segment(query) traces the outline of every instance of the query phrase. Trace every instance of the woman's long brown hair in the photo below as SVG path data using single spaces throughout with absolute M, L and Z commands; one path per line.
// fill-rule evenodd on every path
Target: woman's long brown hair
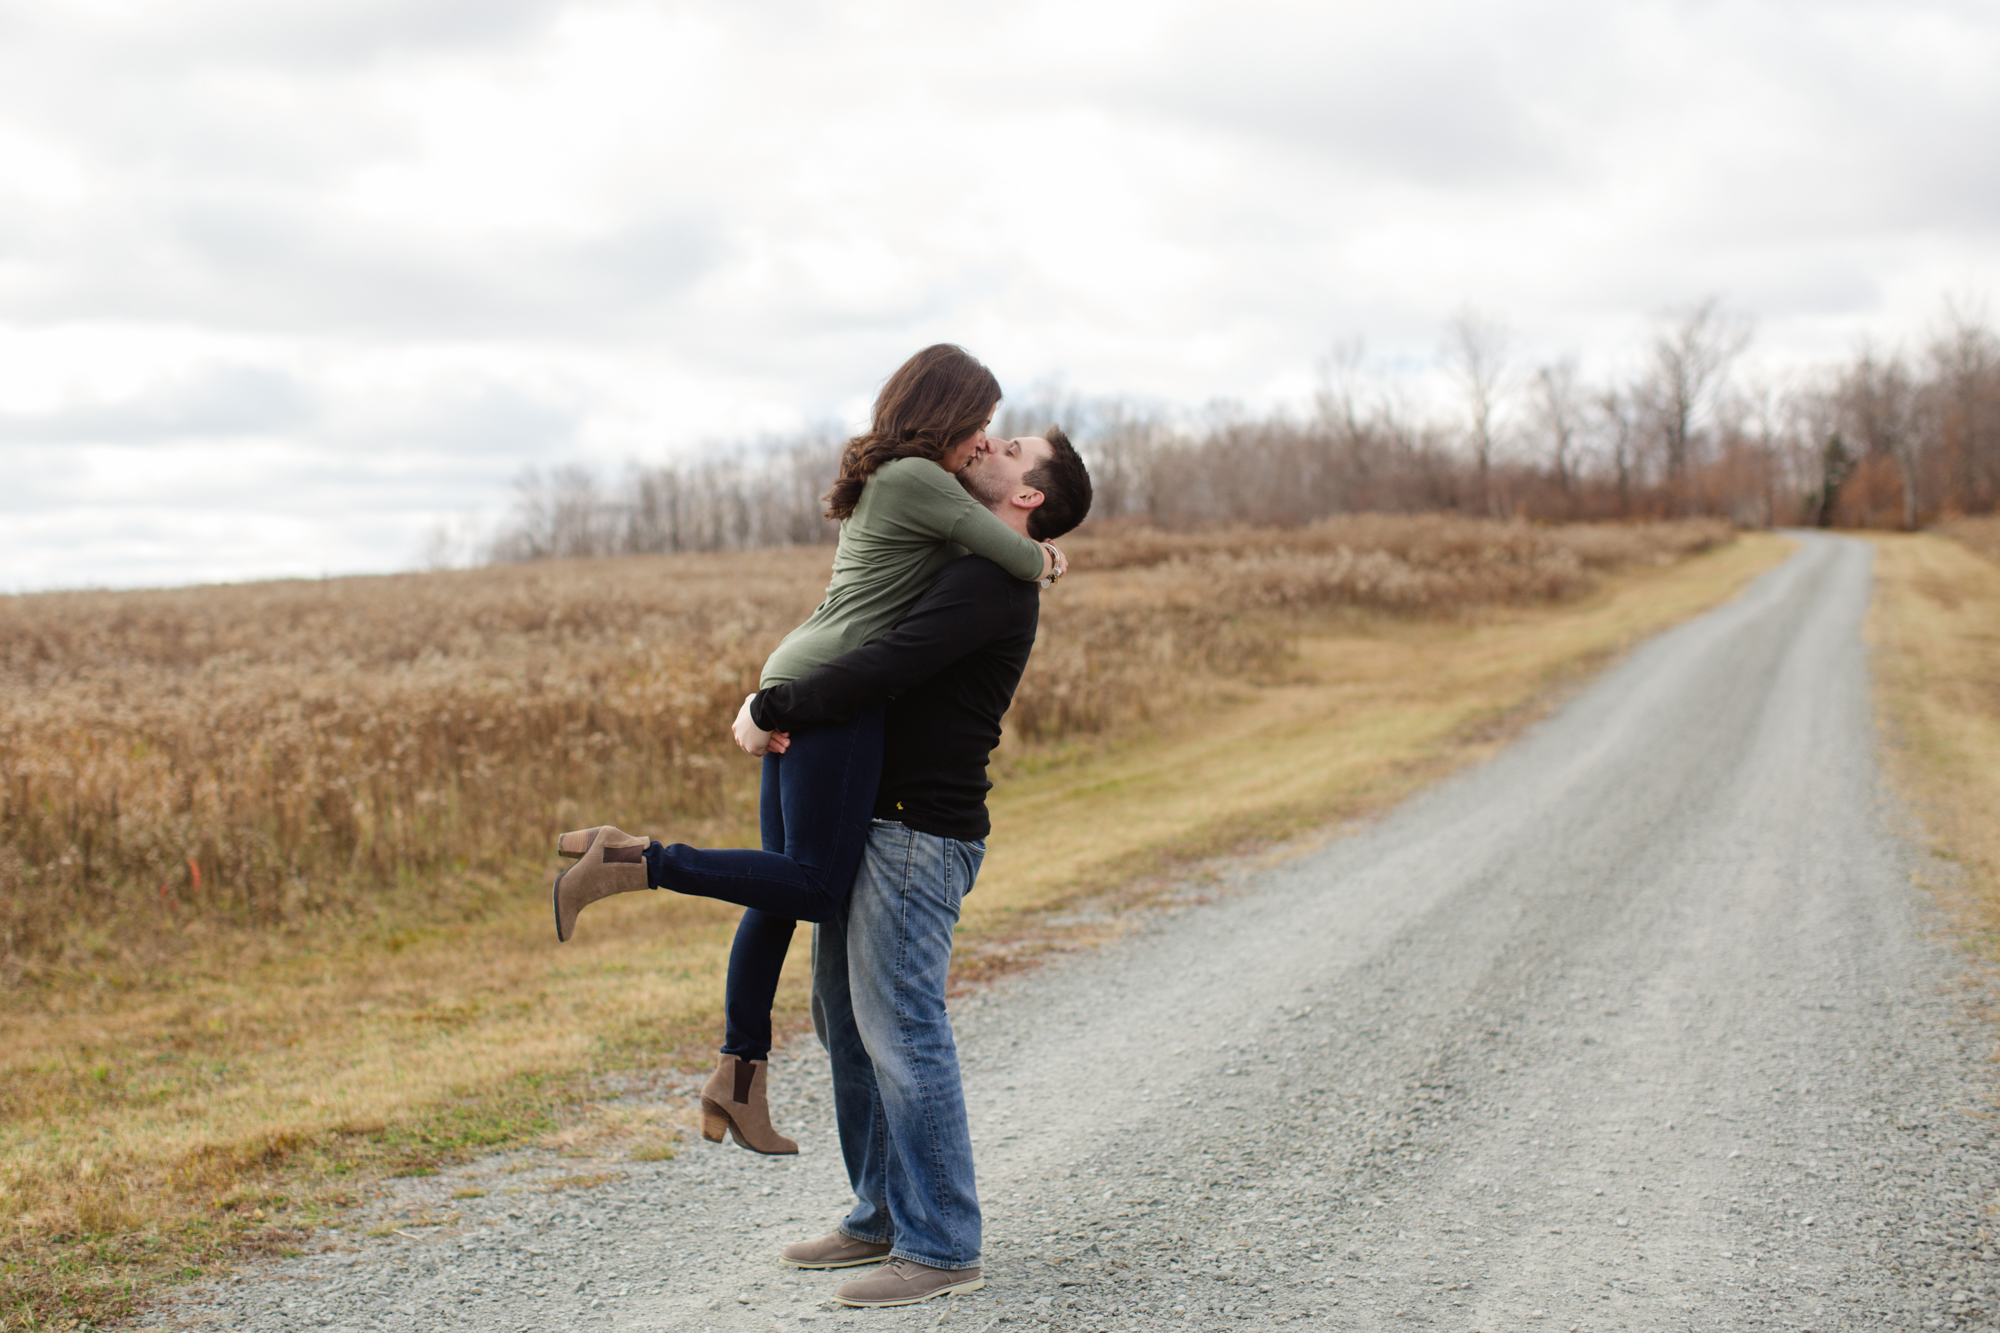
M 868 479 L 885 464 L 897 458 L 918 457 L 937 462 L 953 446 L 983 427 L 1002 395 L 996 379 L 988 368 L 958 345 L 940 344 L 920 350 L 891 375 L 875 401 L 870 430 L 851 439 L 843 450 L 838 477 L 824 499 L 826 517 L 841 521 L 851 515 Z

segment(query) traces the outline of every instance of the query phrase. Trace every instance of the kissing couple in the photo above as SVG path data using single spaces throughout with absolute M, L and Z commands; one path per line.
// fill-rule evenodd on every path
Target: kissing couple
M 1009 440 L 987 434 L 1002 395 L 991 371 L 960 347 L 943 343 L 920 351 L 888 378 L 875 402 L 870 429 L 847 443 L 825 509 L 841 530 L 824 602 L 777 646 L 733 723 L 737 743 L 761 760 L 760 849 L 696 849 L 602 826 L 561 835 L 559 851 L 578 860 L 554 881 L 557 939 L 568 941 L 583 907 L 610 895 L 653 888 L 724 900 L 745 908 L 730 954 L 720 1061 L 702 1089 L 703 1136 L 769 1154 L 798 1151 L 772 1124 L 767 1100 L 772 1003 L 796 922 L 813 923 L 813 1025 L 831 1060 L 837 1130 L 856 1202 L 830 1235 L 786 1247 L 781 1261 L 805 1269 L 883 1265 L 836 1288 L 835 1299 L 850 1306 L 892 1306 L 980 1288 L 981 1217 L 958 1059 L 944 996 L 955 925 L 986 853 L 988 760 L 1037 635 L 1040 592 L 1065 573 L 1066 559 L 1051 543 L 1085 519 L 1093 496 L 1088 470 L 1060 428 Z

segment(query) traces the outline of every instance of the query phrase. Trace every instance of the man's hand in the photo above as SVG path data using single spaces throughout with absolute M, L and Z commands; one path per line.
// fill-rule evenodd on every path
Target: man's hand
M 732 726 L 733 735 L 740 747 L 753 757 L 760 757 L 768 753 L 783 754 L 789 747 L 789 735 L 785 732 L 767 732 L 757 726 L 751 716 L 751 705 L 756 696 L 754 692 L 746 697 Z

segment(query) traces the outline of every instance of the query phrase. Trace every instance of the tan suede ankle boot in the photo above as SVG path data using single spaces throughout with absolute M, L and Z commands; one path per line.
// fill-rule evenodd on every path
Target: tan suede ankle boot
M 629 845 L 631 836 L 609 826 L 601 826 L 580 859 L 556 878 L 552 893 L 559 942 L 566 942 L 572 933 L 578 913 L 588 904 L 618 893 L 649 889 L 642 848 L 635 852 Z
M 774 1155 L 795 1154 L 798 1150 L 796 1142 L 777 1133 L 771 1123 L 767 1100 L 768 1061 L 742 1061 L 736 1056 L 724 1054 L 702 1090 L 703 1137 L 714 1142 L 722 1142 L 726 1131 L 741 1146 L 757 1152 Z

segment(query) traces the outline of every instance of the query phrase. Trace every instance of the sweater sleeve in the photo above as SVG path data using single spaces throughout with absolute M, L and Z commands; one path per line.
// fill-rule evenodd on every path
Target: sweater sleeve
M 751 701 L 751 717 L 758 727 L 772 731 L 802 730 L 848 722 L 877 702 L 901 694 L 959 659 L 981 648 L 1010 623 L 1010 585 L 990 562 L 963 557 L 946 568 L 898 623 L 881 637 L 809 671 L 795 680 L 761 690 Z
M 937 542 L 955 542 L 971 554 L 985 557 L 1022 581 L 1039 581 L 1045 563 L 1040 544 L 1016 531 L 969 495 L 947 471 L 922 459 L 895 460 L 879 471 L 869 485 L 888 484 L 893 490 L 898 518 Z
M 962 546 L 970 553 L 986 557 L 1018 579 L 1025 581 L 1040 581 L 1045 563 L 1045 554 L 1040 544 L 1016 531 L 969 495 L 965 495 L 965 512 L 948 535 L 948 539 Z

